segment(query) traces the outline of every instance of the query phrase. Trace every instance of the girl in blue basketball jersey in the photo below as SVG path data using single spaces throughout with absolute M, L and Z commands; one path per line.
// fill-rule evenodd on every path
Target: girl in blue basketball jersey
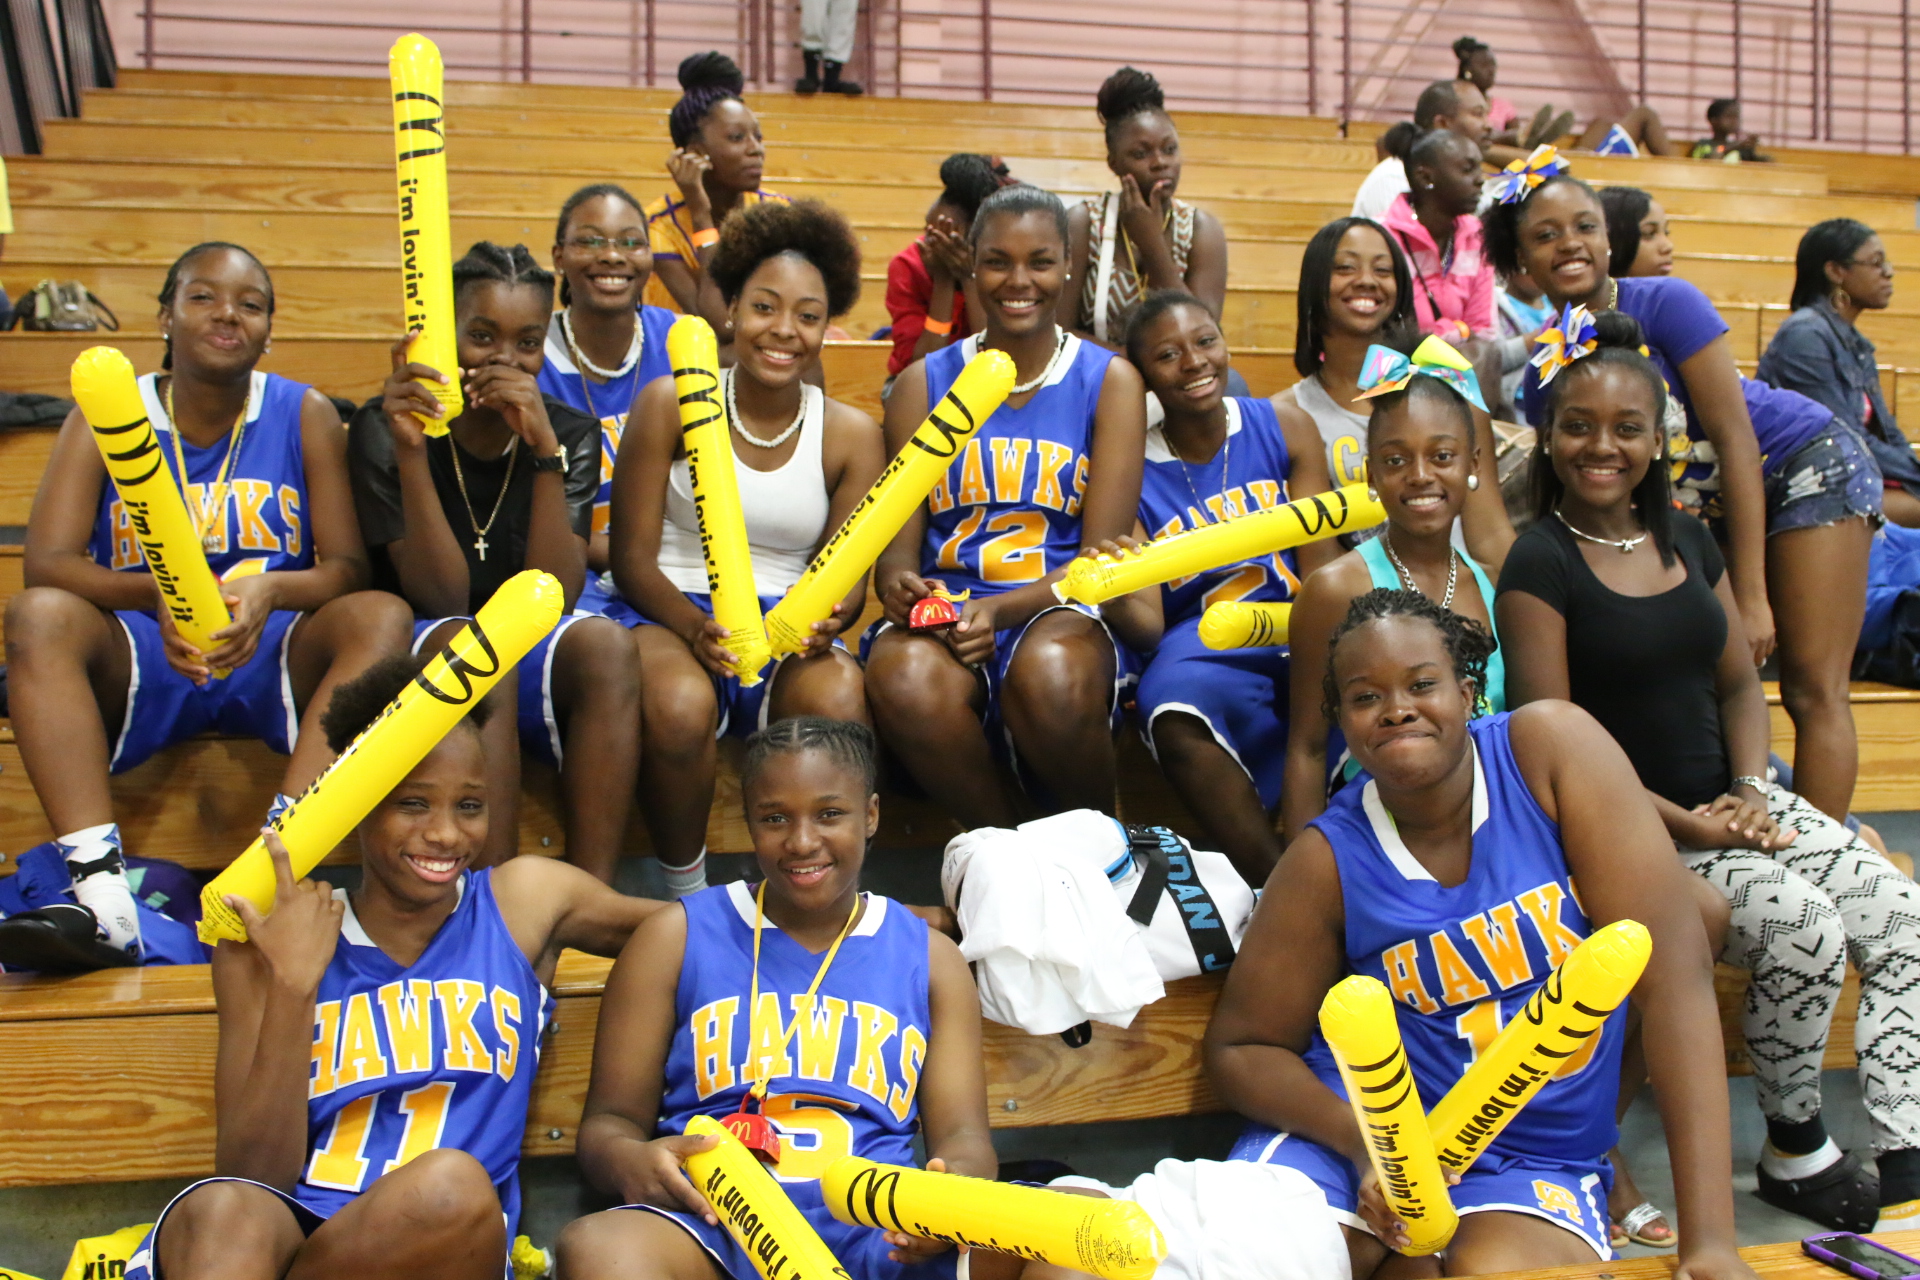
M 867 595 L 864 575 L 815 627 L 802 652 L 767 668 L 756 686 L 743 686 L 722 641 L 729 633 L 713 619 L 705 555 L 673 378 L 664 376 L 642 389 L 615 470 L 611 573 L 621 596 L 609 614 L 632 625 L 643 667 L 641 803 L 669 888 L 675 896 L 705 888 L 705 838 L 713 794 L 719 734 L 743 737 L 784 716 L 810 714 L 865 721 L 866 708 L 861 669 L 837 637 L 860 616 Z M 804 382 L 804 370 L 816 366 L 831 318 L 851 308 L 859 292 L 859 244 L 844 217 L 816 201 L 753 204 L 732 214 L 705 271 L 730 307 L 734 364 L 721 375 L 733 459 L 757 593 L 764 611 L 799 580 L 816 551 L 866 494 L 883 466 L 881 432 L 869 416 Z
M 363 404 L 351 423 L 349 451 L 357 510 L 379 581 L 406 598 L 417 616 L 416 645 L 424 651 L 450 638 L 457 618 L 476 613 L 511 576 L 528 569 L 549 572 L 562 584 L 569 613 L 519 662 L 516 681 L 500 695 L 512 709 L 490 730 L 489 761 L 495 797 L 494 862 L 516 853 L 520 753 L 514 741 L 560 771 L 569 860 L 611 883 L 625 834 L 638 752 L 638 659 L 625 628 L 579 605 L 586 582 L 591 512 L 601 477 L 602 425 L 542 391 L 538 382 L 553 305 L 553 279 L 523 247 L 479 242 L 453 267 L 459 371 L 441 371 L 407 360 L 405 338 L 392 348 L 393 371 L 378 398 Z M 438 438 L 424 435 L 423 422 L 441 409 L 432 388 L 461 377 L 466 405 Z
M 1379 589 L 1358 598 L 1328 644 L 1323 713 L 1337 722 L 1364 772 L 1292 843 L 1269 882 L 1206 1035 L 1208 1070 L 1220 1097 L 1253 1122 L 1233 1155 L 1306 1171 L 1347 1224 L 1354 1276 L 1367 1276 L 1407 1240 L 1368 1167 L 1363 1140 L 1316 1022 L 1325 993 L 1346 974 L 1365 973 L 1387 983 L 1423 1103 L 1431 1107 L 1591 929 L 1629 918 L 1651 930 L 1652 957 L 1631 998 L 1644 1017 L 1647 1060 L 1665 1125 L 1683 1229 L 1677 1275 L 1690 1280 L 1752 1280 L 1734 1244 L 1727 1101 L 1707 940 L 1665 830 L 1622 751 L 1590 715 L 1564 702 L 1541 701 L 1514 713 L 1472 718 L 1492 641 L 1484 629 L 1415 592 Z M 1444 1275 L 1463 1275 L 1586 1263 L 1609 1256 L 1606 1209 L 1623 1010 L 1610 1019 L 1586 1063 L 1563 1070 L 1499 1135 L 1450 1192 L 1462 1223 L 1439 1261 Z
M 1005 187 L 982 203 L 971 227 L 977 288 L 987 315 L 987 329 L 910 365 L 894 383 L 884 421 L 889 451 L 899 451 L 980 349 L 1005 350 L 1017 365 L 1014 393 L 977 429 L 925 504 L 881 556 L 875 578 L 886 616 L 867 646 L 867 689 L 876 727 L 922 787 L 967 827 L 1015 825 L 1018 811 L 996 772 L 995 747 L 1007 749 L 1045 793 L 1035 799 L 1049 809 L 1114 808 L 1113 723 L 1125 661 L 1099 611 L 1059 605 L 1051 585 L 1079 551 L 1129 535 L 1136 525 L 1145 434 L 1144 387 L 1130 363 L 1054 324 L 1055 305 L 1068 284 L 1066 212 L 1057 198 L 1035 187 Z M 937 633 L 908 630 L 908 611 L 937 588 L 970 593 L 957 624 Z
M 1289 551 L 1242 561 L 1161 588 L 1165 627 L 1140 677 L 1137 702 L 1144 733 L 1161 766 L 1215 848 L 1227 854 L 1251 884 L 1262 884 L 1282 850 L 1270 813 L 1279 801 L 1286 740 L 1287 645 L 1222 651 L 1208 650 L 1197 638 L 1201 616 L 1215 602 L 1288 602 L 1306 574 L 1339 553 L 1338 542 L 1327 540 Z M 1227 396 L 1228 346 L 1208 308 L 1185 292 L 1170 290 L 1150 294 L 1132 315 L 1126 336 L 1128 356 L 1165 409 L 1165 422 L 1148 430 L 1139 517 L 1145 538 L 1158 538 L 1284 504 L 1331 488 L 1320 438 L 1308 425 L 1279 420 L 1270 400 Z
M 998 1169 L 988 1130 L 978 994 L 958 947 L 896 902 L 858 890 L 861 866 L 879 818 L 873 733 L 861 724 L 798 716 L 777 723 L 752 738 L 742 770 L 743 799 L 762 883 L 716 886 L 681 900 L 637 931 L 608 979 L 578 1152 L 589 1180 L 627 1204 L 577 1221 L 564 1230 L 555 1248 L 561 1280 L 754 1280 L 755 1268 L 684 1173 L 681 1160 L 716 1140 L 683 1136 L 689 1118 L 755 1111 L 771 1119 L 780 1145 L 771 1172 L 854 1280 L 894 1280 L 919 1262 L 921 1275 L 952 1277 L 956 1256 L 939 1243 L 840 1224 L 825 1209 L 817 1179 L 842 1154 L 912 1167 L 917 1133 L 934 1168 L 991 1179 Z
M 275 292 L 265 267 L 240 246 L 210 242 L 190 249 L 171 266 L 160 294 L 159 327 L 168 352 L 161 372 L 140 378 L 142 400 L 233 619 L 203 654 L 174 630 L 82 413 L 70 412 L 56 443 L 32 511 L 25 547 L 25 590 L 10 601 L 6 619 L 12 723 L 26 767 L 76 881 L 75 892 L 113 948 L 141 953 L 108 781 L 166 746 L 210 730 L 257 737 L 290 758 L 280 789 L 287 796 L 302 791 L 331 759 L 317 720 L 334 686 L 407 644 L 405 606 L 391 597 L 368 591 L 368 558 L 355 523 L 339 416 L 322 393 L 256 368 L 270 343 Z M 40 942 L 60 950 L 62 939 L 47 930 Z
M 645 217 L 637 200 L 615 183 L 597 183 L 578 189 L 560 209 L 552 257 L 562 307 L 549 321 L 543 363 L 537 379 L 540 390 L 601 424 L 600 486 L 595 499 L 587 557 L 589 602 L 597 598 L 599 584 L 591 580 L 609 569 L 607 542 L 614 461 L 630 408 L 641 388 L 670 371 L 665 345 L 667 332 L 677 317 L 672 311 L 640 302 L 653 269 Z
M 500 1280 L 519 1214 L 517 1167 L 536 1068 L 554 1007 L 549 989 L 563 947 L 611 956 L 661 903 L 622 896 L 572 865 L 532 856 L 482 871 L 490 795 L 480 730 L 490 710 L 484 699 L 379 803 L 357 829 L 363 880 L 351 893 L 311 881 L 295 882 L 278 836 L 266 836 L 277 878 L 274 906 L 264 916 L 243 898 L 227 899 L 246 922 L 249 942 L 219 944 L 212 967 L 218 1017 L 216 1176 L 186 1189 L 169 1204 L 128 1266 L 128 1280 L 198 1280 L 232 1276 L 359 1277 L 365 1280 Z M 336 751 L 362 732 L 425 667 L 421 660 L 400 654 L 338 689 L 323 723 Z

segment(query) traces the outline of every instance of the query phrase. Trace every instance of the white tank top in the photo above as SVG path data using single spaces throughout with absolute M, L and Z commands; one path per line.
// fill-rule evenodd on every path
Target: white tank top
M 1336 402 L 1322 385 L 1318 376 L 1302 379 L 1293 389 L 1295 402 L 1315 423 L 1326 449 L 1329 472 L 1335 487 L 1363 482 L 1365 469 L 1368 417 Z
M 817 387 L 803 383 L 804 413 L 795 451 L 783 466 L 768 472 L 740 463 L 738 454 L 755 448 L 733 435 L 736 477 L 752 556 L 757 595 L 780 597 L 802 575 L 825 531 L 830 508 L 822 457 L 825 394 Z M 683 456 L 672 463 L 665 505 L 665 521 L 657 564 L 672 585 L 689 594 L 707 594 L 709 586 L 687 461 Z

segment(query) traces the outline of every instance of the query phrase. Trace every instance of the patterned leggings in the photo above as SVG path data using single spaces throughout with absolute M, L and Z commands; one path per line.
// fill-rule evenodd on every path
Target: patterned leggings
M 1766 1117 L 1797 1123 L 1820 1111 L 1822 1055 L 1849 957 L 1862 977 L 1854 1039 L 1864 1100 L 1871 1119 L 1875 1152 L 1920 1147 L 1920 888 L 1864 842 L 1793 793 L 1770 784 L 1765 790 L 1771 815 L 1781 828 L 1799 832 L 1793 843 L 1770 854 L 1744 850 L 1682 851 L 1684 864 L 1725 893 L 1732 906 L 1732 923 L 1722 960 L 1753 971 L 1742 1021 L 1761 1108 Z

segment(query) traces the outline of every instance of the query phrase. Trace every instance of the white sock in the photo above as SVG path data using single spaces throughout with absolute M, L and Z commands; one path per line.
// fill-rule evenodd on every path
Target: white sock
M 1830 1136 L 1818 1150 L 1804 1155 L 1790 1156 L 1778 1153 L 1770 1143 L 1764 1144 L 1760 1162 L 1761 1167 L 1769 1176 L 1783 1180 L 1798 1180 L 1813 1176 L 1842 1159 L 1844 1154 Z
M 704 847 L 695 862 L 685 867 L 676 867 L 661 863 L 670 896 L 676 900 L 707 888 L 706 869 L 706 851 Z
M 271 826 L 293 803 L 295 798 L 284 793 L 277 793 L 270 805 L 264 825 Z
M 117 824 L 107 823 L 84 829 L 56 839 L 65 860 L 74 874 L 73 891 L 77 901 L 92 912 L 108 944 L 138 956 L 142 951 L 136 903 L 125 870 Z M 87 864 L 104 864 L 82 874 L 79 868 Z
M 1898 1204 L 1882 1206 L 1874 1228 L 1875 1232 L 1912 1230 L 1920 1226 L 1920 1200 L 1910 1200 Z

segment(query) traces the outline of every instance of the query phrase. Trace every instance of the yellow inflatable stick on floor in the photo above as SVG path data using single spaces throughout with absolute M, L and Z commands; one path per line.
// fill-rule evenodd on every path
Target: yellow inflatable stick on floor
M 714 619 L 731 633 L 721 644 L 735 657 L 736 671 L 743 687 L 757 685 L 771 656 L 756 588 L 726 413 L 720 391 L 717 345 L 711 325 L 699 316 L 683 316 L 671 326 L 666 344 L 673 373 L 693 497 L 700 528 Z
M 1400 1036 L 1393 1001 L 1385 985 L 1366 975 L 1352 975 L 1337 983 L 1324 998 L 1319 1015 L 1319 1024 L 1337 1065 L 1368 1150 L 1369 1160 L 1387 1201 L 1408 1232 L 1410 1257 L 1430 1254 L 1445 1248 L 1459 1225 L 1427 1125 L 1410 1062 Z
M 1211 605 L 1203 613 L 1197 634 L 1205 647 L 1214 650 L 1276 646 L 1288 643 L 1292 602 L 1224 602 Z
M 1366 485 L 1356 484 L 1147 542 L 1134 553 L 1116 557 L 1102 555 L 1076 558 L 1052 588 L 1060 601 L 1092 605 L 1148 587 L 1383 523 L 1387 516 L 1377 497 L 1370 497 Z
M 822 1175 L 821 1188 L 828 1209 L 838 1221 L 1038 1260 L 1110 1280 L 1149 1280 L 1168 1251 L 1163 1235 L 1146 1211 L 1131 1201 L 1093 1198 L 951 1174 L 883 1164 L 848 1155 L 835 1160 Z
M 1433 1109 L 1427 1123 L 1440 1161 L 1463 1173 L 1514 1117 L 1572 1058 L 1603 1032 L 1607 1016 L 1627 998 L 1650 958 L 1652 943 L 1648 930 L 1636 921 L 1619 920 L 1591 933 L 1542 984 Z
M 176 482 L 142 400 L 133 368 L 125 355 L 115 348 L 100 346 L 83 351 L 71 367 L 70 384 L 74 398 L 86 418 L 164 605 L 181 636 L 204 653 L 219 647 L 210 636 L 232 622 L 217 579 L 208 566 L 205 551 L 191 521 L 182 494 L 183 476 Z
M 297 880 L 311 872 L 453 727 L 496 684 L 559 622 L 565 592 L 556 577 L 529 569 L 512 576 L 403 691 L 274 822 Z M 231 894 L 249 899 L 263 914 L 271 910 L 275 896 L 275 875 L 263 838 L 256 841 L 203 889 L 199 937 L 209 946 L 223 939 L 245 941 L 247 936 L 239 915 L 224 900 Z
M 849 1280 L 848 1274 L 771 1174 L 722 1124 L 708 1116 L 696 1115 L 686 1124 L 686 1135 L 696 1137 L 713 1135 L 721 1139 L 712 1150 L 685 1157 L 686 1174 L 765 1280 Z
M 405 329 L 419 331 L 409 348 L 409 360 L 430 366 L 450 379 L 446 384 L 430 384 L 430 390 L 444 408 L 441 418 L 422 422 L 425 435 L 442 436 L 463 408 L 453 295 L 450 217 L 444 123 L 443 62 L 436 44 L 419 34 L 408 34 L 394 43 L 389 60 L 393 110 Z
M 833 605 L 845 599 L 856 583 L 937 485 L 958 452 L 1007 397 L 1016 377 L 1014 362 L 1004 351 L 985 349 L 967 363 L 947 393 L 814 558 L 802 576 L 766 616 L 765 625 L 774 656 L 800 652 L 814 624 L 830 618 Z

